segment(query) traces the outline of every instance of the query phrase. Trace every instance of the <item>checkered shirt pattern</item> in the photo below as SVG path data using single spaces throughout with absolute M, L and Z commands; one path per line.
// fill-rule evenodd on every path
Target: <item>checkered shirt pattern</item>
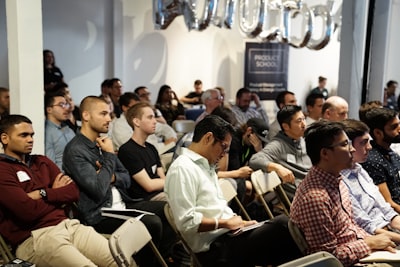
M 365 257 L 371 252 L 367 244 L 363 239 L 370 234 L 358 227 L 352 218 L 352 213 L 349 193 L 346 186 L 342 180 L 342 176 L 337 177 L 315 166 L 313 166 L 303 181 L 297 189 L 291 208 L 290 216 L 292 221 L 302 230 L 309 247 L 308 253 L 313 253 L 319 251 L 327 251 L 331 253 L 341 261 L 344 266 L 350 266 L 357 262 L 361 258 Z

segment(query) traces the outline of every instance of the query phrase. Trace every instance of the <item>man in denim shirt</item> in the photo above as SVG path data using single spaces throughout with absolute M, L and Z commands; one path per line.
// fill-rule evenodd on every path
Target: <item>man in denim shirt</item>
M 385 200 L 398 212 L 400 212 L 400 179 L 399 175 L 400 167 L 400 156 L 394 152 L 390 147 L 391 143 L 400 143 L 400 121 L 396 111 L 385 108 L 378 108 L 368 111 L 365 115 L 365 122 L 370 129 L 370 134 L 374 140 L 371 141 L 372 149 L 369 154 L 366 162 L 362 163 L 363 168 L 365 169 L 378 187 Z
M 82 100 L 80 107 L 82 114 L 82 125 L 81 132 L 77 134 L 65 148 L 63 160 L 63 169 L 74 179 L 80 190 L 80 198 L 78 202 L 78 210 L 80 219 L 85 223 L 91 225 L 100 233 L 110 234 L 114 231 L 124 222 L 123 220 L 101 216 L 101 207 L 107 207 L 117 209 L 134 208 L 153 212 L 157 214 L 153 216 L 145 216 L 141 219 L 148 229 L 155 244 L 159 245 L 162 239 L 167 240 L 172 238 L 167 234 L 173 232 L 163 229 L 163 223 L 159 216 L 164 216 L 164 208 L 165 202 L 153 202 L 131 199 L 125 191 L 130 185 L 130 177 L 127 171 L 114 153 L 111 139 L 106 136 L 100 136 L 101 133 L 107 133 L 109 125 L 111 121 L 109 106 L 103 99 L 95 96 L 88 96 Z M 150 249 L 145 248 L 138 256 L 138 261 L 145 266 L 151 266 L 153 258 Z M 169 244 L 163 244 L 166 251 Z

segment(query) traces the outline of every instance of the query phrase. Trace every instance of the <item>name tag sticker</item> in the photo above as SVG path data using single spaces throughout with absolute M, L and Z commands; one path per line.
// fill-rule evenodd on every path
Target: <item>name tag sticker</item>
M 157 166 L 156 164 L 152 166 L 152 171 L 154 175 L 156 172 Z
M 18 178 L 20 182 L 23 182 L 31 180 L 31 179 L 27 173 L 23 171 L 18 171 L 17 174 Z
M 296 163 L 296 160 L 295 155 L 291 154 L 287 154 L 287 161 L 290 163 Z

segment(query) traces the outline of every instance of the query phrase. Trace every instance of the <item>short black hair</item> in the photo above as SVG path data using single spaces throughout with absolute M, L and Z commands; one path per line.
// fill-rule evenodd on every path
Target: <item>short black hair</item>
M 118 101 L 118 102 L 121 108 L 123 106 L 128 107 L 131 101 L 132 100 L 136 100 L 134 101 L 140 102 L 140 98 L 139 97 L 136 93 L 130 92 L 125 92 L 125 93 L 121 95 Z
M 306 150 L 309 157 L 313 165 L 319 164 L 320 160 L 320 155 L 321 149 L 330 147 L 333 143 L 336 136 L 345 131 L 344 130 L 344 125 L 340 122 L 333 122 L 325 120 L 321 120 L 313 123 L 306 129 L 305 134 Z
M 251 91 L 247 88 L 240 88 L 237 92 L 236 94 L 236 98 L 239 99 L 241 98 L 243 94 L 247 93 L 251 93 Z
M 285 104 L 285 97 L 287 94 L 294 95 L 294 93 L 286 90 L 287 91 L 283 91 L 279 93 L 278 94 L 275 100 L 278 107 L 279 109 L 280 105 L 281 104 Z
M 0 123 L 0 135 L 7 132 L 12 126 L 22 123 L 25 123 L 32 124 L 32 122 L 30 119 L 23 115 L 15 114 L 11 114 L 1 118 Z
M 197 124 L 195 128 L 192 141 L 196 143 L 200 141 L 203 136 L 209 132 L 213 133 L 215 139 L 220 140 L 224 140 L 227 134 L 229 134 L 233 135 L 235 131 L 232 125 L 220 117 L 215 115 L 208 115 Z
M 279 110 L 277 114 L 277 118 L 278 122 L 281 127 L 281 129 L 283 129 L 282 124 L 285 123 L 289 125 L 290 125 L 290 122 L 295 114 L 301 111 L 303 109 L 299 106 L 293 105 L 286 105 L 288 106 L 284 106 L 281 110 Z
M 65 98 L 65 90 L 63 90 L 59 88 L 59 90 L 53 91 L 47 91 L 45 94 L 44 99 L 45 109 L 45 113 L 47 116 L 47 107 L 49 107 L 53 106 L 55 97 L 61 97 Z
M 146 86 L 139 86 L 135 88 L 134 92 L 139 95 L 139 90 L 147 88 Z
M 391 120 L 398 116 L 398 113 L 394 110 L 386 108 L 374 108 L 366 112 L 365 117 L 365 124 L 369 127 L 370 131 L 370 135 L 375 139 L 374 132 L 373 134 L 374 129 L 378 129 L 383 131 L 386 124 Z
M 388 87 L 389 87 L 395 84 L 398 84 L 398 82 L 393 80 L 389 80 L 386 85 Z
M 314 106 L 317 99 L 324 99 L 324 96 L 322 94 L 318 93 L 311 93 L 313 94 L 309 94 L 306 99 L 306 106 L 310 106 L 312 107 Z

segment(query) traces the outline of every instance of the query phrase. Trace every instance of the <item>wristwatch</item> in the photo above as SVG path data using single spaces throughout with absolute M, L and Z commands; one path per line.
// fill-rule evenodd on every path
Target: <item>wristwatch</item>
M 45 200 L 47 200 L 47 194 L 46 190 L 42 188 L 42 189 L 39 190 L 39 193 L 41 197 Z

